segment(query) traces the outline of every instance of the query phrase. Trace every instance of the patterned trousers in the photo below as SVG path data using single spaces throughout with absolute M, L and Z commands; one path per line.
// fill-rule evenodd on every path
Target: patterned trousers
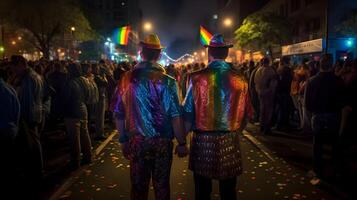
M 172 155 L 173 145 L 172 141 L 168 139 L 158 138 L 152 138 L 146 139 L 140 136 L 136 136 L 130 139 L 130 153 L 132 158 L 130 162 L 131 190 L 131 200 L 147 200 L 150 181 L 152 179 L 155 195 L 156 200 L 170 200 L 170 173 L 172 161 Z

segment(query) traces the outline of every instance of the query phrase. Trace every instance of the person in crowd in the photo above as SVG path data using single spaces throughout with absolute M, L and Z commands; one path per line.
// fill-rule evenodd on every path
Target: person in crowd
M 339 131 L 340 142 L 339 146 L 340 150 L 341 164 L 341 172 L 348 172 L 348 170 L 345 170 L 345 166 L 347 166 L 347 162 L 348 158 L 347 156 L 350 148 L 356 143 L 357 139 L 356 134 L 357 130 L 355 122 L 357 121 L 356 107 L 357 99 L 357 93 L 356 95 L 357 87 L 357 58 L 349 63 L 349 73 L 344 75 L 344 82 L 346 94 L 346 98 L 345 104 L 342 110 L 341 117 L 341 123 Z M 349 177 L 349 174 L 345 173 L 342 176 Z
M 107 92 L 108 82 L 106 78 L 106 76 L 105 69 L 99 65 L 95 65 L 93 69 L 94 76 L 94 80 L 98 88 L 99 96 L 98 102 L 97 102 L 95 110 L 95 124 L 96 134 L 95 139 L 98 140 L 102 140 L 106 138 L 106 135 L 104 131 L 105 114 L 106 106 L 107 108 L 108 97 Z
M 313 148 L 313 171 L 315 176 L 311 181 L 312 184 L 318 184 L 323 176 L 324 163 L 323 160 L 323 146 L 329 138 L 333 145 L 333 158 L 337 167 L 338 153 L 338 133 L 340 125 L 340 116 L 342 108 L 344 104 L 343 81 L 333 73 L 333 59 L 331 54 L 324 54 L 320 61 L 320 72 L 315 76 L 308 80 L 306 84 L 304 102 L 308 111 L 312 113 L 312 120 L 311 120 L 314 137 Z
M 7 84 L 6 81 L 7 71 L 4 69 L 0 69 L 0 133 L 0 155 L 2 162 L 0 166 L 1 187 L 0 191 L 2 195 L 14 195 L 9 191 L 13 191 L 15 187 L 14 182 L 15 171 L 14 169 L 15 165 L 14 161 L 15 155 L 13 154 L 14 146 L 15 139 L 18 133 L 19 122 L 20 114 L 20 106 L 18 98 L 16 92 L 13 87 Z
M 176 81 L 171 77 L 165 74 L 165 70 L 157 63 L 160 57 L 163 48 L 157 35 L 155 34 L 149 34 L 140 44 L 142 49 L 141 54 L 143 61 L 134 67 L 134 69 L 124 74 L 118 85 L 118 95 L 115 109 L 116 121 L 119 132 L 119 138 L 124 156 L 130 160 L 131 194 L 131 199 L 148 199 L 148 194 L 150 181 L 152 178 L 155 194 L 155 199 L 160 200 L 170 200 L 170 173 L 172 161 L 173 136 L 175 136 L 179 144 L 175 147 L 179 157 L 187 156 L 188 151 L 179 102 L 176 85 Z
M 195 200 L 211 199 L 212 185 L 212 179 L 219 179 L 220 195 L 221 199 L 230 200 L 236 199 L 236 188 L 237 178 L 242 172 L 241 154 L 238 133 L 244 129 L 251 111 L 248 88 L 248 84 L 243 76 L 237 73 L 225 60 L 227 58 L 229 49 L 233 46 L 225 43 L 221 34 L 215 34 L 208 46 L 208 53 L 210 62 L 207 68 L 200 71 L 194 72 L 190 75 L 190 83 L 187 96 L 183 104 L 185 116 L 186 131 L 192 130 L 194 133 L 191 144 L 189 167 L 194 172 L 195 192 Z
M 261 132 L 265 134 L 271 134 L 272 118 L 274 109 L 275 105 L 274 106 L 277 85 L 278 83 L 277 74 L 273 68 L 270 64 L 270 60 L 267 58 L 262 58 L 262 65 L 256 72 L 254 78 L 254 82 L 257 93 L 259 97 L 260 104 L 260 122 Z
M 79 169 L 81 162 L 81 152 L 83 155 L 82 164 L 87 164 L 92 162 L 92 149 L 91 141 L 88 130 L 88 116 L 86 104 L 88 102 L 89 94 L 89 87 L 88 83 L 82 76 L 82 72 L 80 64 L 71 63 L 68 67 L 68 74 L 69 72 L 68 80 L 62 94 L 62 99 L 63 103 L 65 124 L 70 142 L 71 154 L 71 166 L 73 170 Z
M 293 71 L 293 77 L 291 85 L 291 92 L 290 92 L 293 102 L 294 106 L 298 113 L 299 119 L 299 125 L 298 129 L 301 130 L 304 128 L 303 102 L 302 101 L 304 93 L 304 89 L 303 87 L 305 83 L 309 76 L 308 73 L 308 66 L 303 63 L 299 66 Z
M 253 122 L 258 122 L 260 117 L 260 111 L 259 107 L 260 103 L 259 102 L 259 97 L 256 90 L 255 85 L 254 78 L 257 71 L 260 66 L 257 64 L 253 71 L 252 71 L 250 75 L 248 84 L 249 92 L 251 100 L 252 105 L 254 109 L 253 119 Z
M 43 107 L 44 85 L 40 76 L 32 69 L 27 66 L 27 61 L 24 57 L 17 55 L 12 55 L 10 67 L 14 77 L 12 83 L 17 93 L 21 107 L 20 111 L 20 128 L 17 140 L 19 154 L 25 158 L 25 168 L 27 177 L 32 181 L 40 181 L 43 175 L 43 160 L 40 133 L 38 130 L 39 126 L 42 121 L 43 113 Z
M 280 62 L 280 64 L 277 70 L 278 76 L 277 96 L 278 112 L 277 130 L 288 130 L 290 127 L 290 119 L 291 103 L 292 105 L 290 93 L 292 78 L 292 73 L 291 69 L 289 65 L 291 60 L 287 57 L 283 57 Z
M 81 66 L 82 71 L 82 75 L 81 77 L 83 80 L 83 82 L 86 82 L 88 86 L 88 99 L 86 103 L 87 110 L 88 116 L 88 128 L 90 133 L 95 133 L 96 132 L 94 126 L 92 126 L 93 122 L 95 125 L 96 115 L 96 106 L 99 100 L 99 91 L 96 83 L 94 79 L 94 73 L 93 75 L 92 65 L 88 63 L 82 63 Z M 99 138 L 102 139 L 104 138 Z
M 53 71 L 48 74 L 47 79 L 49 85 L 53 88 L 56 93 L 52 98 L 51 101 L 50 123 L 53 127 L 63 116 L 62 115 L 63 106 L 62 101 L 60 95 L 63 91 L 65 89 L 65 85 L 67 81 L 68 76 L 65 65 L 59 62 L 55 62 L 54 64 Z

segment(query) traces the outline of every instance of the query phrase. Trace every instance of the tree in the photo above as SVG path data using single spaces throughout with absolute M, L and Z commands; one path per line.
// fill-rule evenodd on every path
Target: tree
M 256 13 L 249 16 L 244 20 L 242 25 L 235 31 L 235 38 L 238 46 L 244 50 L 259 50 L 264 52 L 268 50 L 271 56 L 272 53 L 272 47 L 280 46 L 287 41 L 290 34 L 290 30 L 289 25 L 286 19 L 273 13 Z
M 23 30 L 23 31 L 28 37 L 25 38 L 36 48 L 43 53 L 43 56 L 48 59 L 50 54 L 50 50 L 56 38 L 62 36 L 66 32 L 71 32 L 70 27 L 75 27 L 76 31 L 75 37 L 78 40 L 84 41 L 89 40 L 95 37 L 95 33 L 91 28 L 89 23 L 80 8 L 75 1 L 65 0 L 2 0 L 0 14 L 2 14 L 5 19 L 18 28 Z
M 351 37 L 357 37 L 357 10 L 354 10 L 353 12 L 349 14 L 347 19 L 343 21 L 337 26 L 336 27 L 337 32 L 338 32 L 346 36 Z

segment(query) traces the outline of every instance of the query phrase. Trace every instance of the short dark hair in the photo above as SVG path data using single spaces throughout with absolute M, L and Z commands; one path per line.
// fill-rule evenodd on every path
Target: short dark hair
M 283 56 L 281 59 L 281 63 L 285 65 L 291 64 L 290 63 L 290 58 L 287 56 Z
M 158 60 L 160 56 L 161 52 L 161 49 L 154 49 L 143 47 L 141 53 L 144 59 L 148 61 Z
M 209 47 L 208 50 L 208 54 L 212 56 L 215 59 L 226 59 L 228 57 L 229 49 L 230 48 L 224 47 Z
M 264 65 L 264 64 L 269 65 L 270 63 L 270 59 L 267 57 L 265 57 L 261 59 L 261 64 Z
M 12 65 L 17 65 L 15 66 L 19 65 L 22 65 L 27 66 L 27 61 L 23 56 L 19 55 L 12 55 L 10 61 Z
M 320 61 L 320 69 L 327 71 L 332 69 L 333 67 L 333 59 L 332 54 L 323 54 Z

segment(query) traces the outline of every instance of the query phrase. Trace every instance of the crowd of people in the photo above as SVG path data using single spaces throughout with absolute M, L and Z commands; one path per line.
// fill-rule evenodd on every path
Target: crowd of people
M 140 78 L 132 80 L 127 74 L 138 68 L 146 68 L 143 63 L 116 63 L 104 60 L 95 63 L 87 62 L 79 63 L 71 61 L 48 61 L 44 59 L 36 61 L 28 61 L 22 56 L 14 55 L 8 60 L 2 60 L 0 64 L 0 149 L 1 155 L 7 162 L 1 165 L 0 172 L 4 182 L 13 182 L 14 166 L 20 163 L 24 176 L 32 181 L 41 181 L 44 168 L 41 135 L 45 131 L 63 123 L 70 143 L 71 165 L 72 170 L 78 169 L 81 165 L 91 163 L 93 159 L 91 139 L 100 140 L 106 139 L 105 120 L 118 123 L 119 131 L 125 132 L 125 124 L 133 131 L 140 132 L 143 127 L 146 136 L 155 135 L 149 127 L 158 125 L 146 122 L 154 120 L 164 124 L 169 122 L 158 113 L 149 116 L 143 111 L 136 111 L 149 118 L 142 119 L 147 126 L 139 127 L 131 123 L 137 114 L 127 109 L 135 109 L 135 106 L 127 103 L 134 98 L 123 90 L 132 81 L 143 82 Z M 357 138 L 353 135 L 356 131 L 356 106 L 357 60 L 333 63 L 331 55 L 326 54 L 318 61 L 305 60 L 299 65 L 292 64 L 288 57 L 283 57 L 276 63 L 267 57 L 256 63 L 251 61 L 240 64 L 221 64 L 209 67 L 224 67 L 242 76 L 247 84 L 249 104 L 255 109 L 250 122 L 260 126 L 261 133 L 270 135 L 273 127 L 279 131 L 310 134 L 314 136 L 313 152 L 314 174 L 314 183 L 318 183 L 324 175 L 323 144 L 328 141 L 333 147 L 333 157 L 336 169 L 342 172 L 344 165 L 343 155 Z M 170 117 L 174 118 L 179 115 L 181 108 L 187 114 L 199 117 L 204 116 L 193 112 L 207 113 L 206 119 L 197 119 L 190 124 L 190 129 L 203 132 L 211 126 L 210 112 L 205 108 L 194 105 L 192 90 L 201 91 L 202 87 L 220 87 L 200 80 L 204 78 L 199 74 L 208 67 L 202 62 L 183 66 L 171 64 L 163 68 L 164 73 L 175 79 L 159 78 L 169 82 L 167 87 L 178 87 L 167 89 L 171 92 L 177 91 L 179 103 L 183 109 L 170 99 L 163 99 L 164 109 L 169 111 Z M 192 168 L 196 170 L 195 183 L 199 184 L 202 191 L 207 189 L 206 168 L 199 169 L 198 161 Z M 174 134 L 182 145 L 186 145 L 182 131 Z M 200 143 L 205 141 L 196 132 L 197 148 L 195 153 L 199 154 Z M 150 98 L 159 98 L 158 87 L 153 86 Z M 171 146 L 166 141 L 160 140 L 149 144 Z M 144 95 L 147 88 L 135 90 L 136 94 Z M 181 130 L 178 124 L 164 128 Z M 169 153 L 157 162 L 163 162 L 167 159 L 171 159 Z M 178 154 L 184 156 L 186 149 L 178 149 Z M 234 130 L 240 128 L 233 123 L 228 126 Z M 130 163 L 139 169 L 143 163 Z M 229 115 L 214 113 L 219 117 L 223 118 Z M 225 129 L 223 125 L 217 125 L 216 130 Z M 121 135 L 120 142 L 125 143 L 127 139 Z M 147 72 L 135 71 L 145 77 Z M 242 98 L 237 93 L 236 102 Z M 138 186 L 138 190 L 145 190 L 143 186 Z M 144 53 L 147 58 L 153 53 Z M 241 172 L 232 172 L 236 176 Z M 208 94 L 202 92 L 202 97 Z M 222 156 L 217 154 L 208 156 Z M 166 129 L 162 132 L 171 132 Z M 137 138 L 138 142 L 143 138 Z

